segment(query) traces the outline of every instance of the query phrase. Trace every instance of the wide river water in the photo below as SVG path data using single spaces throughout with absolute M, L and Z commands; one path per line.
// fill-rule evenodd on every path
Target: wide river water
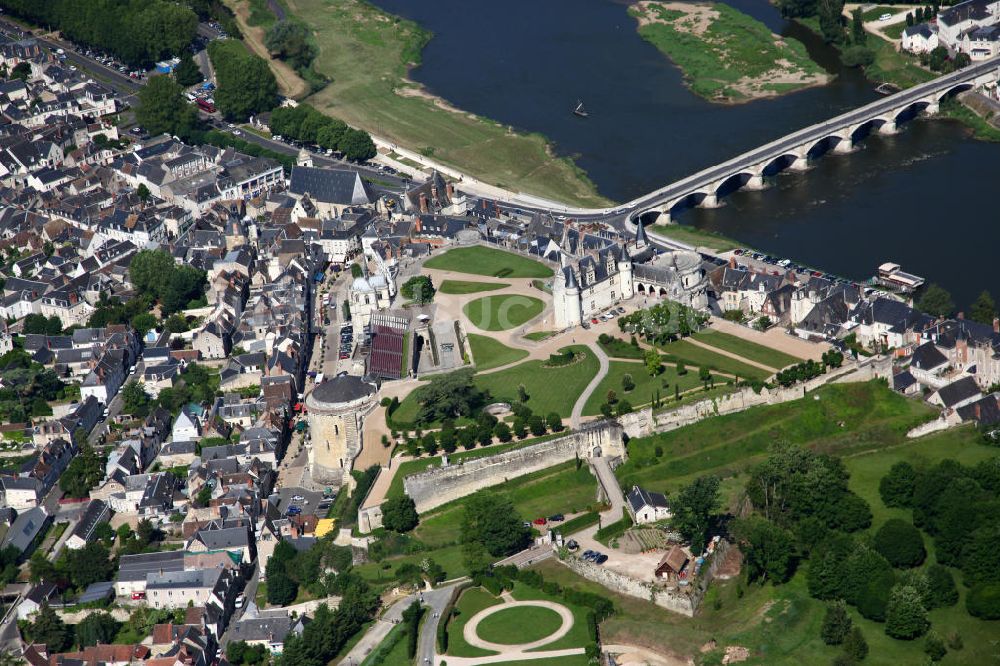
M 540 132 L 552 140 L 559 154 L 571 156 L 590 176 L 604 196 L 625 201 L 800 128 L 876 99 L 873 87 L 858 71 L 840 68 L 835 53 L 811 32 L 782 18 L 766 0 L 727 0 L 731 5 L 759 19 L 777 33 L 802 40 L 815 60 L 837 76 L 830 84 L 771 99 L 736 105 L 710 104 L 689 91 L 671 61 L 640 37 L 623 1 L 598 0 L 374 0 L 383 9 L 414 20 L 435 33 L 412 77 L 456 106 L 530 132 Z M 895 137 L 869 136 L 852 155 L 826 155 L 804 174 L 781 174 L 766 191 L 732 193 L 721 208 L 687 210 L 678 221 L 717 231 L 774 254 L 787 256 L 857 280 L 869 277 L 881 262 L 891 260 L 950 289 L 960 307 L 966 307 L 984 287 L 1000 297 L 993 261 L 1000 244 L 1000 220 L 987 183 L 997 182 L 1000 146 L 970 139 L 962 126 L 954 122 L 916 120 Z M 570 113 L 580 98 L 591 115 L 583 120 Z

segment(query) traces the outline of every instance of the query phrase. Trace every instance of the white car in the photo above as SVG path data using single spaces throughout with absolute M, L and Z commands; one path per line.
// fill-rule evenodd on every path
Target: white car
M 299 495 L 293 495 L 291 499 L 292 501 L 299 502 L 306 500 L 303 496 Z

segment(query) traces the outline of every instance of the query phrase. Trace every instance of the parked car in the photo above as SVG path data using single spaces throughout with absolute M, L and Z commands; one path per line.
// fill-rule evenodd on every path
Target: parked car
M 597 554 L 597 556 L 594 560 L 595 563 L 599 565 L 602 564 L 608 560 L 608 556 L 604 554 Z
M 564 520 L 564 515 L 562 514 L 555 514 L 553 515 L 548 517 L 548 521 L 551 522 L 559 522 Z
M 301 495 L 296 494 L 292 496 L 291 500 L 294 501 L 303 501 L 305 498 Z
M 544 526 L 546 523 L 546 519 L 542 517 L 538 517 L 540 518 L 537 518 L 533 521 L 534 525 L 540 526 Z

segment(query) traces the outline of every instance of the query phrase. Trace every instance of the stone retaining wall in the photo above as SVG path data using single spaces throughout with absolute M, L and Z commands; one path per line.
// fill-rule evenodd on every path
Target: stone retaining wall
M 616 421 L 600 421 L 585 426 L 580 430 L 558 438 L 491 456 L 473 459 L 445 467 L 439 467 L 405 477 L 403 483 L 406 494 L 414 500 L 418 512 L 422 513 L 491 486 L 572 460 L 577 456 L 582 459 L 598 456 L 622 458 L 626 456 L 622 427 Z

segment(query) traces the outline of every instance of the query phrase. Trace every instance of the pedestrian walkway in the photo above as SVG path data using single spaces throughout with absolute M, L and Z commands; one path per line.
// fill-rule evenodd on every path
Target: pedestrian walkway
M 599 362 L 599 370 L 575 402 L 570 420 L 572 429 L 578 429 L 582 421 L 582 414 L 587 401 L 603 380 L 608 373 L 610 365 L 608 356 L 600 346 L 599 344 L 592 342 L 587 345 L 591 352 L 595 354 Z

